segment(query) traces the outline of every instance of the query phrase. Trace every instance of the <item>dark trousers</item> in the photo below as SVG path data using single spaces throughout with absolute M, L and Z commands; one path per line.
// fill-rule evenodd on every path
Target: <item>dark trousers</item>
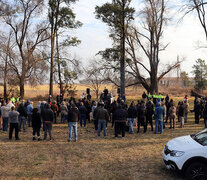
M 138 119 L 137 129 L 137 133 L 139 133 L 140 130 L 140 126 L 143 126 L 144 128 L 144 134 L 147 130 L 147 126 L 146 119 L 145 118 L 141 119 L 142 118 Z
M 45 122 L 44 125 L 44 131 L 45 129 L 44 134 L 44 139 L 48 138 L 47 137 L 47 131 L 48 133 L 51 141 L 52 137 L 52 122 Z
M 89 124 L 90 122 L 90 113 L 87 113 L 87 117 Z
M 98 130 L 98 122 L 99 121 L 95 120 L 94 121 L 95 130 Z
M 195 112 L 195 124 L 199 124 L 200 120 L 200 116 L 199 112 Z
M 147 120 L 146 129 L 147 131 L 148 122 L 151 126 L 151 131 L 153 131 L 153 125 L 152 116 L 147 116 Z
M 119 131 L 123 132 L 122 133 L 122 137 L 125 137 L 125 130 L 126 122 L 115 122 L 115 137 L 118 137 Z
M 84 128 L 86 125 L 86 115 L 85 114 L 81 114 L 80 117 L 80 125 L 82 128 L 82 121 L 84 121 Z
M 10 123 L 9 135 L 9 139 L 12 139 L 13 130 L 15 129 L 15 138 L 18 139 L 19 139 L 18 134 L 18 123 Z
M 28 114 L 28 126 L 31 127 L 32 115 L 33 114 Z
M 57 113 L 54 113 L 54 122 L 56 125 L 57 121 Z
M 34 137 L 37 132 L 37 136 L 40 137 L 40 128 L 33 127 L 33 135 Z

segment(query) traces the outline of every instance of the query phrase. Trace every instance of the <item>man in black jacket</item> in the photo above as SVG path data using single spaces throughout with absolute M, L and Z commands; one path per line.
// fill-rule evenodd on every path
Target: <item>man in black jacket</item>
M 44 130 L 44 140 L 46 140 L 47 136 L 47 131 L 48 131 L 50 138 L 50 140 L 54 139 L 52 137 L 52 123 L 54 118 L 54 114 L 52 110 L 49 105 L 49 104 L 46 103 L 45 106 L 44 110 L 42 114 L 43 119 L 44 123 L 43 122 Z
M 77 142 L 77 125 L 79 121 L 80 114 L 78 108 L 74 105 L 76 104 L 72 104 L 71 107 L 71 108 L 68 113 L 68 117 L 69 129 L 69 135 L 68 142 L 70 142 L 72 137 L 72 130 L 74 130 L 75 142 Z
M 21 126 L 23 123 L 23 129 L 25 133 L 26 129 L 26 123 L 27 111 L 23 101 L 22 101 L 17 109 L 18 112 L 20 113 L 19 118 L 19 131 L 21 131 Z
M 119 137 L 118 136 L 119 129 L 120 131 L 121 129 L 122 135 L 122 139 L 124 139 L 125 135 L 125 129 L 127 117 L 127 110 L 126 110 L 122 107 L 119 105 L 116 110 L 114 114 L 115 126 L 115 138 Z

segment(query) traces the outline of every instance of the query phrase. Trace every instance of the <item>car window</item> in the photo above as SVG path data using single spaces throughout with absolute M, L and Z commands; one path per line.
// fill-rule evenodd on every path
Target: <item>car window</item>
M 196 141 L 204 146 L 207 146 L 207 130 L 203 130 L 205 131 L 202 131 L 198 133 L 194 136 L 194 140 L 196 140 Z

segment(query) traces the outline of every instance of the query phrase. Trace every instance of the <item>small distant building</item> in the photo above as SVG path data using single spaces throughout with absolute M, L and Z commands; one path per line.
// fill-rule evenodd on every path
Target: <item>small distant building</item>
M 183 80 L 181 78 L 173 77 L 164 77 L 159 81 L 159 85 L 169 87 L 175 86 L 177 85 L 181 87 L 185 87 Z M 194 79 L 190 77 L 189 80 L 190 80 L 190 84 L 194 85 L 195 84 Z

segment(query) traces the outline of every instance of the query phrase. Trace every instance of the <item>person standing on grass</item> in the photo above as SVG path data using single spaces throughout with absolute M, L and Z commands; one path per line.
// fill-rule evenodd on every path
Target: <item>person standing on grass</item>
M 175 124 L 176 114 L 176 108 L 174 103 L 172 103 L 170 108 L 169 111 L 170 126 L 170 130 L 172 128 L 175 128 Z
M 23 123 L 23 130 L 25 133 L 26 129 L 26 125 L 27 111 L 24 105 L 24 104 L 23 100 L 18 107 L 17 110 L 20 114 L 19 115 L 19 131 L 21 131 L 21 127 Z
M 90 120 L 91 106 L 90 101 L 86 99 L 84 105 L 86 108 L 87 109 L 86 118 L 90 124 Z
M 205 128 L 207 128 L 207 103 L 206 101 L 203 113 L 204 119 Z
M 117 109 L 116 109 L 114 114 L 115 126 L 115 139 L 117 139 L 119 131 L 123 132 L 122 133 L 122 139 L 124 139 L 125 135 L 125 129 L 127 117 L 127 113 L 126 109 L 123 109 L 125 108 L 120 106 L 122 105 L 118 105 Z
M 29 103 L 27 106 L 27 110 L 28 122 L 28 126 L 31 127 L 32 115 L 33 106 L 31 101 L 29 99 L 28 103 Z
M 67 116 L 69 128 L 69 133 L 68 142 L 70 142 L 72 137 L 72 132 L 74 129 L 75 142 L 77 142 L 78 136 L 77 132 L 77 128 L 80 116 L 79 110 L 78 109 L 74 103 L 72 103 L 71 108 L 68 113 L 68 118 Z
M 11 110 L 9 113 L 9 121 L 10 123 L 9 136 L 10 141 L 12 138 L 13 131 L 15 128 L 15 138 L 16 140 L 20 140 L 18 134 L 19 130 L 18 129 L 18 120 L 19 112 L 15 111 L 15 107 L 13 106 L 12 105 Z
M 184 116 L 185 112 L 183 102 L 180 102 L 180 105 L 178 111 L 178 116 L 180 123 L 180 127 L 183 128 L 184 126 Z
M 148 122 L 151 126 L 151 131 L 153 131 L 153 124 L 152 117 L 154 113 L 154 103 L 153 105 L 152 101 L 149 100 L 146 106 L 146 115 L 147 125 L 145 126 L 148 126 Z
M 136 107 L 134 102 L 133 100 L 129 108 L 128 109 L 128 116 L 129 130 L 129 134 L 134 134 L 134 132 L 133 127 L 137 116 L 137 112 Z
M 195 99 L 194 106 L 195 120 L 195 124 L 199 124 L 200 120 L 200 114 L 201 108 L 200 103 L 198 99 Z
M 86 126 L 86 122 L 87 110 L 82 101 L 80 104 L 79 110 L 80 114 L 80 125 L 82 128 L 82 121 L 84 121 L 84 129 Z
M 44 140 L 48 139 L 47 138 L 47 131 L 49 134 L 50 140 L 53 140 L 52 135 L 52 125 L 54 117 L 53 111 L 51 109 L 49 105 L 49 104 L 46 103 L 45 106 L 43 113 L 44 129 Z
M 189 104 L 187 99 L 183 99 L 185 100 L 182 102 L 184 102 L 183 107 L 184 105 L 184 122 L 187 123 L 188 116 L 189 108 Z
M 66 105 L 66 103 L 64 100 L 61 104 L 60 108 L 61 116 L 61 123 L 65 123 L 66 118 L 68 113 L 68 109 Z
M 5 102 L 1 108 L 1 114 L 3 121 L 3 129 L 2 127 L 3 132 L 4 132 L 8 131 L 8 127 L 9 117 L 9 112 L 11 109 L 9 106 L 8 108 Z
M 54 121 L 55 125 L 57 122 L 57 117 L 58 107 L 55 101 L 53 101 L 51 107 L 52 111 L 53 110 L 54 115 L 54 119 L 55 123 Z
M 98 121 L 98 137 L 100 137 L 101 127 L 103 127 L 103 134 L 105 139 L 106 135 L 106 124 L 109 119 L 108 111 L 104 108 L 104 103 L 102 102 L 100 102 L 100 108 L 99 108 L 95 118 L 96 118 L 96 121 Z
M 144 127 L 144 132 L 145 134 L 147 129 L 146 114 L 146 109 L 145 102 L 143 101 L 141 101 L 141 103 L 139 107 L 138 114 L 139 115 L 138 126 L 137 133 L 139 133 L 140 127 L 140 125 Z
M 160 102 L 158 103 L 157 104 L 157 108 L 156 106 L 154 114 L 155 120 L 155 134 L 159 133 L 158 132 L 158 126 L 160 126 L 160 133 L 163 134 L 163 121 L 165 114 L 165 110 L 163 106 L 161 106 L 161 102 Z
M 97 112 L 99 107 L 100 107 L 99 102 L 97 106 L 96 103 L 97 102 L 94 102 L 92 108 L 92 115 L 94 123 L 94 129 L 97 130 L 98 130 L 98 122 L 95 117 L 96 117 Z
M 38 109 L 36 108 L 35 107 L 32 111 L 32 121 L 33 135 L 33 140 L 36 140 L 35 136 L 36 132 L 37 134 L 38 141 L 41 141 L 40 135 L 41 121 L 41 117 L 39 112 L 38 114 Z

